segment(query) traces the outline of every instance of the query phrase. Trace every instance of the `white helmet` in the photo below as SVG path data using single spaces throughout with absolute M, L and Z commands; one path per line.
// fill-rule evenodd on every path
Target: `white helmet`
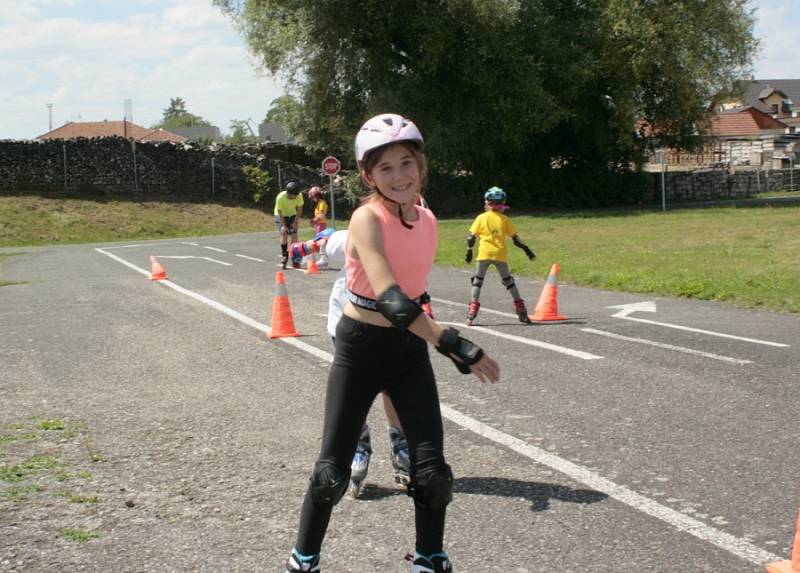
M 422 135 L 414 123 L 408 119 L 396 114 L 380 114 L 366 121 L 359 131 L 355 139 L 355 156 L 358 163 L 363 162 L 365 156 L 369 151 L 387 144 L 403 141 L 413 141 L 421 147 L 423 143 Z

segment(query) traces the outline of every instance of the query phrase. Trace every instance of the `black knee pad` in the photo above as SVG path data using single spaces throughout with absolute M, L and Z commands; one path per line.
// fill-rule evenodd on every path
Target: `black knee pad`
M 333 506 L 337 504 L 344 495 L 349 484 L 350 474 L 350 468 L 343 469 L 333 464 L 326 462 L 318 462 L 310 479 L 311 485 L 312 500 L 316 503 Z
M 425 508 L 435 510 L 445 508 L 452 500 L 452 493 L 454 477 L 450 466 L 446 463 L 436 468 L 424 470 L 413 477 L 409 487 L 409 495 L 413 496 L 415 503 Z
M 471 285 L 479 288 L 482 287 L 483 281 L 484 283 L 484 279 L 485 278 L 474 275 L 471 278 Z
M 508 276 L 501 279 L 504 286 L 509 290 L 515 286 L 515 280 L 513 276 L 514 275 L 508 275 Z

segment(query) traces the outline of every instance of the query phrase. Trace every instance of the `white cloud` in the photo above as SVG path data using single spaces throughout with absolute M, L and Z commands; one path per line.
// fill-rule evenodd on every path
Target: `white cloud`
M 756 15 L 755 36 L 761 40 L 760 50 L 754 62 L 755 75 L 757 79 L 800 79 L 800 16 L 796 0 L 752 0 L 751 5 L 757 9 Z
M 47 131 L 48 113 L 45 103 L 53 103 L 53 127 L 79 117 L 84 121 L 122 118 L 124 99 L 133 99 L 134 122 L 149 126 L 159 120 L 171 97 L 183 97 L 189 110 L 227 131 L 231 119 L 253 118 L 257 122 L 263 118 L 271 101 L 284 92 L 278 82 L 258 76 L 250 56 L 228 20 L 207 0 L 173 0 L 169 3 L 135 2 L 126 3 L 127 16 L 114 18 L 113 11 L 121 8 L 122 2 L 109 3 L 102 19 L 80 17 L 80 10 L 69 11 L 70 6 L 81 6 L 74 0 L 39 0 L 25 3 L 26 9 L 12 18 L 0 18 L 0 119 L 0 138 L 32 138 Z M 0 0 L 0 14 L 12 12 L 8 0 Z M 59 7 L 56 16 L 48 17 L 48 8 Z

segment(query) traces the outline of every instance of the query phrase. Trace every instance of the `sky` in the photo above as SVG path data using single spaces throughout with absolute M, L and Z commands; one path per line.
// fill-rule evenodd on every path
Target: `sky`
M 230 21 L 208 0 L 0 0 L 0 139 L 29 139 L 48 132 L 51 112 L 53 129 L 69 121 L 122 120 L 125 100 L 131 99 L 133 121 L 147 127 L 159 121 L 172 96 L 183 98 L 189 112 L 203 117 L 227 133 L 232 119 L 252 119 L 256 125 L 264 118 L 271 101 L 284 93 L 283 81 L 261 72 Z M 800 0 L 749 0 L 757 12 L 756 36 L 761 40 L 761 49 L 754 62 L 756 79 L 800 78 Z

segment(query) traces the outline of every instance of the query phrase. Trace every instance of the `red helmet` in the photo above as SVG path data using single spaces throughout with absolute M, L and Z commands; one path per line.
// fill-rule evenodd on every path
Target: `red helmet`
M 320 187 L 316 186 L 314 186 L 309 189 L 308 194 L 309 198 L 315 199 L 320 197 L 322 194 Z

